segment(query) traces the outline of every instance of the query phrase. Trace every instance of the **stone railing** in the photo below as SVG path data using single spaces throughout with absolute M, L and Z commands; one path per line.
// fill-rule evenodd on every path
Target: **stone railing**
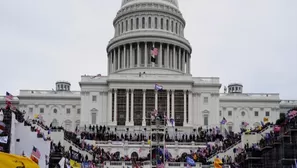
M 95 141 L 95 144 L 102 146 L 117 146 L 115 145 L 121 146 L 125 145 L 126 146 L 147 146 L 150 144 L 146 141 Z M 176 142 L 165 142 L 166 146 L 170 147 L 171 146 L 181 146 L 198 147 L 206 147 L 206 142 L 180 142 L 174 141 Z M 94 141 L 92 140 L 85 140 L 85 142 L 90 144 L 94 144 Z M 154 144 L 155 142 L 153 141 L 150 143 Z
M 120 168 L 128 166 L 132 166 L 132 162 L 116 161 L 107 161 L 109 162 L 104 162 L 104 167 L 110 167 L 115 168 L 119 167 Z M 178 168 L 182 167 L 186 167 L 187 165 L 187 163 L 181 162 L 166 162 L 165 165 L 165 167 Z M 148 161 L 143 161 L 145 162 L 139 162 L 138 164 L 142 166 L 144 168 L 151 168 L 152 166 L 152 162 Z M 202 168 L 202 164 L 200 163 L 196 163 L 196 166 L 192 166 L 192 168 Z
M 70 96 L 75 97 L 80 96 L 80 91 L 71 91 L 67 92 L 51 90 L 20 90 L 20 94 L 19 97 L 26 96 L 38 96 L 43 95 L 41 96 L 50 95 L 54 95 L 65 96 L 72 97 Z

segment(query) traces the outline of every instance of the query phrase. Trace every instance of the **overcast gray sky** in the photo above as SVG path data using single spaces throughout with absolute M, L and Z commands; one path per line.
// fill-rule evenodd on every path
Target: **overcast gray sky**
M 197 76 L 215 76 L 220 78 L 223 85 L 233 82 L 241 82 L 244 86 L 244 91 L 257 93 L 264 92 L 280 93 L 282 99 L 297 99 L 297 0 L 291 0 L 194 0 L 179 0 L 180 9 L 187 23 L 185 31 L 185 35 L 193 47 L 192 60 L 192 75 Z M 107 69 L 106 45 L 114 34 L 112 22 L 120 6 L 122 0 L 53 0 L 49 1 L 43 0 L 0 0 L 0 44 L 1 78 L 0 93 L 5 94 L 5 90 L 17 95 L 20 89 L 54 89 L 56 80 L 66 80 L 72 82 L 72 90 L 79 90 L 80 76 L 84 74 L 94 75 L 99 73 L 106 75 Z

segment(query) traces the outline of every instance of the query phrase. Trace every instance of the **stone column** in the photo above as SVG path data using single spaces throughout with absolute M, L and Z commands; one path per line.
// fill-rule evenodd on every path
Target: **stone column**
M 186 98 L 187 94 L 187 90 L 184 90 L 184 121 L 183 125 L 185 126 L 187 123 L 187 109 L 185 108 L 187 108 L 186 104 L 187 104 L 186 100 L 187 100 Z
M 134 91 L 135 90 L 131 89 L 131 111 L 130 109 L 131 115 L 131 122 L 130 120 L 131 125 L 134 125 Z
M 155 90 L 155 109 L 159 110 L 158 109 L 158 92 L 159 91 Z
M 143 89 L 143 107 L 142 122 L 142 126 L 146 126 L 146 91 L 147 90 Z
M 162 67 L 162 59 L 163 55 L 162 48 L 162 43 L 160 43 L 159 54 L 158 59 L 158 63 L 159 67 Z
M 170 115 L 170 90 L 167 90 L 167 118 L 171 119 L 170 118 L 171 116 Z
M 179 65 L 178 66 L 178 70 L 181 70 L 181 63 L 182 65 L 181 60 L 181 48 L 179 46 L 179 50 L 178 61 L 179 59 L 178 63 Z
M 177 60 L 176 62 L 177 55 L 176 57 L 176 46 L 173 46 L 173 69 L 177 69 L 176 64 Z
M 189 74 L 191 74 L 191 55 L 189 53 Z
M 124 45 L 123 56 L 123 60 L 124 58 L 123 63 L 123 69 L 127 68 L 126 67 L 126 45 Z
M 167 44 L 167 48 L 166 59 L 166 63 L 165 64 L 166 68 L 169 68 L 170 66 L 170 61 L 169 56 L 170 58 L 169 50 L 170 52 L 169 48 L 169 44 Z
M 107 56 L 108 56 L 108 74 L 110 74 L 110 70 L 111 66 L 110 67 L 111 63 L 111 59 L 110 58 L 111 56 L 110 51 Z
M 152 62 L 151 61 L 151 66 L 154 67 L 155 67 L 155 64 L 157 63 Z M 153 41 L 152 46 L 153 47 L 155 47 L 155 43 Z M 156 57 L 154 58 L 156 59 Z M 156 60 L 154 61 L 156 62 Z
M 111 125 L 112 123 L 112 89 L 109 89 L 108 92 L 108 125 Z
M 117 89 L 114 89 L 114 124 L 117 125 Z
M 118 70 L 121 69 L 121 63 L 120 59 L 121 53 L 120 55 L 121 51 L 121 49 L 122 48 L 118 47 L 118 54 L 117 58 L 118 66 Z
M 190 72 L 190 62 L 189 64 L 190 60 L 189 53 L 186 54 L 187 60 L 187 70 L 186 71 L 188 75 Z
M 126 125 L 128 125 L 129 121 L 129 89 L 126 89 Z
M 115 72 L 117 69 L 117 59 L 116 54 L 116 50 L 114 47 L 113 52 L 113 64 L 114 66 L 113 67 Z
M 185 72 L 185 59 L 186 53 L 185 55 L 186 51 L 184 48 L 183 52 L 182 63 L 182 70 L 184 74 Z
M 145 42 L 145 62 L 144 60 L 145 64 L 145 67 L 147 67 L 148 63 L 148 53 L 147 46 L 147 42 Z
M 129 55 L 130 59 L 130 68 L 133 68 L 134 64 L 133 63 L 134 59 L 133 58 L 133 45 L 131 42 L 130 47 L 130 57 Z
M 189 117 L 188 124 L 192 124 L 193 113 L 192 104 L 193 100 L 192 102 L 192 92 L 190 89 L 188 92 L 188 97 L 189 95 L 188 99 L 189 103 L 188 101 L 188 107 Z
M 140 67 L 141 56 L 140 55 L 140 44 L 138 41 L 137 46 L 137 67 Z
M 171 102 L 172 106 L 172 118 L 175 119 L 175 110 L 174 106 L 175 108 L 174 101 L 174 95 L 175 91 L 173 89 L 171 95 L 172 93 L 172 104 Z

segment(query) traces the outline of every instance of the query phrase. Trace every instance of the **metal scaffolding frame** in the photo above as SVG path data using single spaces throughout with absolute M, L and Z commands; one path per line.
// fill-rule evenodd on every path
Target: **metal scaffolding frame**
M 165 156 L 165 150 L 166 144 L 165 139 L 167 128 L 167 119 L 163 116 L 165 115 L 164 113 L 161 117 L 158 110 L 160 109 L 158 108 L 156 109 L 158 114 L 154 119 L 151 116 L 150 123 L 150 141 L 151 139 L 150 148 L 150 159 L 152 166 L 150 167 L 155 168 L 157 165 L 157 160 L 161 157 L 163 158 L 163 163 L 165 164 L 166 161 Z M 153 150 L 156 149 L 157 151 L 155 159 L 153 159 Z M 159 150 L 161 148 L 163 148 L 163 156 L 161 156 L 160 157 Z M 158 100 L 159 98 L 159 93 L 158 95 Z

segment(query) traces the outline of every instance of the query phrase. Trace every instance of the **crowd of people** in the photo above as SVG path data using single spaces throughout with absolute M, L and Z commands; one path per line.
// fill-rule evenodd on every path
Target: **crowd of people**
M 156 137 L 151 137 L 143 133 L 129 133 L 129 131 L 117 133 L 116 128 L 113 132 L 107 126 L 90 126 L 88 130 L 85 125 L 85 129 L 81 131 L 77 129 L 73 132 L 64 130 L 64 134 L 65 138 L 76 146 L 80 150 L 88 151 L 94 158 L 89 158 L 85 155 L 81 161 L 92 160 L 94 163 L 101 164 L 105 161 L 134 161 L 141 162 L 150 160 L 151 157 L 149 153 L 143 157 L 121 156 L 119 152 L 111 153 L 96 145 L 92 144 L 87 144 L 85 140 L 104 141 L 146 141 L 152 139 L 153 141 Z M 251 133 L 261 133 L 273 124 L 268 122 L 253 129 L 241 129 L 241 133 L 235 133 L 231 131 L 227 131 L 225 135 L 223 135 L 218 128 L 203 130 L 199 127 L 197 133 L 189 134 L 184 134 L 178 137 L 176 136 L 170 137 L 169 134 L 165 134 L 161 139 L 162 141 L 164 137 L 166 142 L 178 141 L 181 142 L 189 142 L 193 141 L 200 142 L 208 142 L 206 148 L 199 148 L 195 151 L 190 151 L 174 158 L 172 157 L 170 153 L 166 154 L 170 157 L 165 159 L 172 162 L 184 162 L 187 155 L 194 159 L 194 161 L 203 163 L 204 164 L 211 164 L 206 161 L 210 158 L 215 156 L 219 153 L 225 152 L 237 144 L 241 142 L 241 134 L 244 133 L 248 134 Z M 236 157 L 233 159 L 227 155 L 222 158 L 223 163 L 229 164 L 236 168 L 240 163 L 244 161 L 248 152 L 255 152 L 265 145 L 273 143 L 277 138 L 278 132 L 271 131 L 270 133 L 265 134 L 258 144 L 254 144 L 252 147 L 246 146 L 242 149 L 235 152 Z M 52 126 L 48 127 L 42 124 L 42 122 L 36 121 L 38 125 L 46 130 L 54 128 Z M 153 152 L 153 158 L 156 154 Z
M 233 151 L 235 156 L 234 160 L 230 163 L 231 167 L 237 168 L 244 164 L 245 160 L 246 160 L 247 156 L 252 157 L 259 157 L 263 156 L 261 150 L 267 146 L 268 146 L 272 147 L 274 143 L 282 141 L 280 140 L 281 136 L 279 135 L 285 135 L 290 134 L 288 130 L 293 128 L 297 129 L 297 113 L 293 115 L 289 115 L 291 114 L 289 113 L 293 111 L 291 109 L 286 115 L 284 118 L 280 118 L 276 123 L 278 124 L 267 123 L 267 124 L 263 126 L 263 128 L 259 130 L 256 130 L 250 131 L 260 133 L 261 130 L 265 129 L 265 127 L 273 126 L 273 130 L 264 134 L 261 134 L 262 137 L 258 143 L 252 144 L 247 143 L 245 144 L 243 149 Z
M 85 130 L 80 131 L 80 136 L 83 137 L 88 140 L 103 141 L 120 141 L 124 140 L 129 141 L 146 141 L 150 139 L 154 141 L 156 140 L 156 136 L 154 134 L 151 138 L 148 131 L 147 133 L 145 128 L 141 133 L 136 133 L 132 131 L 129 132 L 128 129 L 124 132 L 117 131 L 115 127 L 115 130 L 111 131 L 109 127 L 95 125 L 97 126 L 91 126 L 87 129 L 86 125 L 84 129 Z M 219 132 L 218 128 L 208 129 L 204 130 L 200 127 L 197 132 L 194 132 L 190 134 L 185 133 L 179 134 L 176 129 L 174 133 L 170 134 L 167 132 L 164 136 L 163 134 L 159 136 L 159 140 L 162 141 L 165 139 L 166 142 L 175 142 L 173 141 L 182 142 L 212 142 L 216 140 L 217 139 L 222 139 L 222 135 Z M 77 134 L 78 130 L 78 127 L 74 133 Z

